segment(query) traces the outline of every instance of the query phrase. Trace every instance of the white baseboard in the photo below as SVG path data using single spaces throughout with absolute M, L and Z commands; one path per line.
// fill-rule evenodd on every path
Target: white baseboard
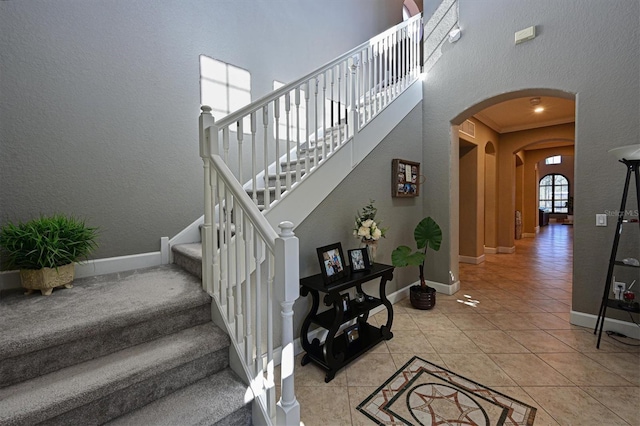
M 459 255 L 459 262 L 464 263 L 475 264 L 479 264 L 484 262 L 485 260 L 485 256 L 483 253 L 483 255 L 476 257 L 467 256 Z
M 498 247 L 498 253 L 503 253 L 508 254 L 515 253 L 516 248 L 513 246 L 511 247 Z
M 485 245 L 484 250 L 485 254 L 496 254 L 498 253 L 497 248 L 493 247 L 486 247 Z
M 81 263 L 76 263 L 75 268 L 75 278 L 80 278 L 107 274 L 157 266 L 168 262 L 163 262 L 166 251 L 154 252 L 123 256 L 91 260 Z M 19 271 L 0 271 L 0 290 L 12 289 L 21 287 Z
M 640 339 L 640 327 L 633 323 L 609 318 L 605 318 L 603 329 L 603 331 L 614 331 L 635 339 Z M 570 323 L 576 325 L 593 329 L 595 328 L 597 319 L 596 315 L 573 311 L 570 311 Z
M 534 238 L 536 237 L 536 233 L 523 233 L 522 236 L 524 238 Z

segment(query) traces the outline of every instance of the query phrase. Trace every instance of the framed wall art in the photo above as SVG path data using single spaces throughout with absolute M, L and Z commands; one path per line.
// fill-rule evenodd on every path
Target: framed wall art
M 392 197 L 416 197 L 419 195 L 420 183 L 420 163 L 399 159 L 392 159 Z

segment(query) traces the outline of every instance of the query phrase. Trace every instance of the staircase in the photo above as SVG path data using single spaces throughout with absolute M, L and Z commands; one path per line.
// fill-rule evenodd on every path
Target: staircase
M 229 337 L 211 322 L 211 298 L 203 291 L 199 280 L 175 265 L 164 266 L 76 280 L 72 289 L 57 290 L 49 297 L 34 295 L 25 298 L 20 291 L 6 295 L 0 301 L 0 425 L 97 425 L 101 424 L 130 425 L 251 424 L 251 410 L 244 398 L 248 388 L 229 368 Z

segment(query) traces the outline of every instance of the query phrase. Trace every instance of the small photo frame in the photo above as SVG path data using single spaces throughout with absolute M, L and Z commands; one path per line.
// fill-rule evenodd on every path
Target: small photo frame
M 420 163 L 399 159 L 392 159 L 392 197 L 416 197 L 419 195 L 420 183 Z
M 348 312 L 350 308 L 350 298 L 349 294 L 345 294 L 347 293 L 341 295 L 342 304 L 343 310 L 344 313 Z
M 347 328 L 344 330 L 344 334 L 348 345 L 349 344 L 352 343 L 359 338 L 359 324 L 355 324 Z
M 371 265 L 370 260 L 368 256 L 368 250 L 365 248 L 357 248 L 359 249 L 348 250 L 348 256 L 350 261 L 350 265 L 352 273 L 357 272 L 367 271 L 371 269 Z
M 317 252 L 320 265 L 321 272 L 324 280 L 327 284 L 343 278 L 347 276 L 342 248 L 340 243 L 335 243 L 333 244 L 317 248 Z

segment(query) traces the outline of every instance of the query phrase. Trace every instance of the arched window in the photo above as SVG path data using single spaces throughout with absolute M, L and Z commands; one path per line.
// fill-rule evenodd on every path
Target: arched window
M 560 174 L 548 174 L 541 179 L 539 185 L 539 208 L 551 213 L 568 213 L 569 191 L 569 183 L 567 178 Z

